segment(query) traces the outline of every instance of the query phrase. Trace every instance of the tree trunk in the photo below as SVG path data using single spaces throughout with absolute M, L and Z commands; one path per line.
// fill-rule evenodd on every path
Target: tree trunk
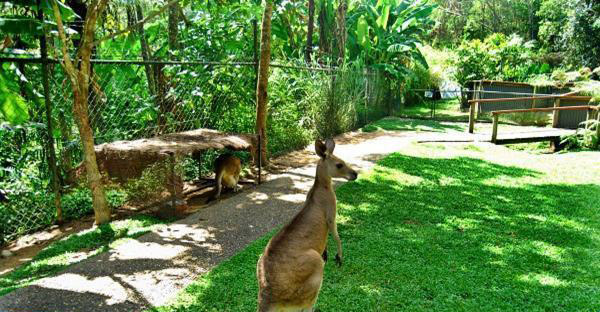
M 87 97 L 83 94 L 76 94 L 73 108 L 73 112 L 80 134 L 83 147 L 85 168 L 88 185 L 92 193 L 92 198 L 96 224 L 103 224 L 109 222 L 111 218 L 111 212 L 106 200 L 104 189 L 97 163 L 94 145 L 93 133 L 89 123 L 87 108 Z
M 140 39 L 142 59 L 147 62 L 151 60 L 152 53 L 144 30 L 143 25 L 138 25 L 136 31 Z M 149 91 L 152 96 L 156 95 L 156 87 L 155 76 L 153 68 L 150 64 L 145 64 L 145 70 L 148 83 Z M 131 18 L 136 22 L 143 20 L 143 12 L 141 7 L 139 3 L 135 5 L 135 15 L 132 11 L 131 14 L 135 17 Z
M 101 224 L 109 222 L 111 217 L 111 212 L 106 200 L 104 189 L 96 160 L 96 156 L 94 148 L 93 130 L 91 129 L 89 121 L 88 102 L 91 68 L 90 60 L 94 45 L 94 36 L 97 18 L 102 12 L 106 6 L 107 0 L 95 0 L 89 5 L 81 38 L 81 43 L 78 52 L 79 67 L 77 67 L 72 61 L 68 51 L 69 42 L 64 32 L 63 24 L 60 12 L 56 2 L 52 2 L 52 5 L 62 46 L 63 65 L 67 74 L 73 90 L 74 101 L 73 106 L 73 114 L 79 130 L 84 154 L 84 163 L 86 171 L 88 185 L 92 194 L 92 200 L 96 224 Z
M 327 12 L 326 1 L 321 2 L 321 6 L 318 18 L 319 26 L 319 54 L 328 54 L 330 51 L 330 43 L 328 33 Z
M 261 31 L 260 54 L 256 95 L 257 110 L 256 113 L 256 132 L 261 138 L 261 145 L 258 149 L 260 155 L 257 155 L 256 161 L 260 156 L 263 164 L 267 164 L 267 134 L 266 129 L 268 97 L 268 87 L 269 69 L 271 53 L 271 47 L 270 43 L 271 39 L 271 22 L 273 7 L 273 0 L 265 0 L 263 5 L 265 5 L 263 14 Z
M 170 56 L 172 57 L 179 48 L 179 44 L 177 39 L 178 35 L 179 14 L 180 10 L 178 4 L 174 4 L 169 7 L 168 12 L 168 40 Z
M 314 13 L 315 9 L 314 4 L 314 0 L 309 0 L 308 3 L 308 11 L 309 9 L 307 32 L 307 38 L 305 55 L 305 59 L 307 63 L 311 63 L 312 46 L 314 26 Z
M 62 168 L 62 172 L 64 172 L 65 176 L 64 184 L 71 185 L 75 183 L 75 173 L 72 166 L 72 153 L 70 147 L 64 147 L 63 145 L 62 152 L 61 162 Z M 59 123 L 59 127 L 61 134 L 61 138 L 63 142 L 71 142 L 70 133 L 70 127 L 67 123 L 64 114 L 60 113 L 58 119 Z
M 338 49 L 337 62 L 339 66 L 343 65 L 345 57 L 345 47 L 347 34 L 346 29 L 346 20 L 347 4 L 347 0 L 340 0 L 339 7 L 338 5 L 336 20 L 337 18 L 337 25 L 336 29 L 337 39 L 337 51 Z

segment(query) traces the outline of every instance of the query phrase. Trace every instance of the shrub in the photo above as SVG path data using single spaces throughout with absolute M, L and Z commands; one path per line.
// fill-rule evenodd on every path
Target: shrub
M 540 56 L 536 50 L 533 42 L 524 42 L 522 38 L 516 35 L 508 37 L 502 34 L 492 34 L 483 41 L 478 40 L 464 41 L 458 49 L 457 55 L 453 61 L 456 68 L 454 79 L 462 85 L 465 86 L 468 81 L 484 79 L 514 81 L 525 81 L 534 75 L 551 72 L 551 67 L 548 63 L 539 63 Z
M 562 143 L 567 145 L 567 148 L 577 148 L 596 149 L 600 150 L 600 137 L 598 137 L 597 132 L 598 127 L 600 127 L 600 122 L 597 120 L 591 120 L 581 124 L 577 130 L 575 134 L 567 136 L 563 138 Z

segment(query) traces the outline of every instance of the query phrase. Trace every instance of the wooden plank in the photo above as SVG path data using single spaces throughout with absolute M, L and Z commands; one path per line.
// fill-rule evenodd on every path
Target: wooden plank
M 525 86 L 532 87 L 532 85 L 528 83 L 520 82 L 516 82 L 497 80 L 475 80 L 470 82 L 475 82 L 484 83 L 492 85 L 493 84 L 497 85 L 510 86 L 521 86 L 521 87 Z M 574 86 L 574 83 L 569 82 L 564 85 L 566 87 L 570 87 Z
M 477 100 L 471 100 L 468 102 L 474 102 L 476 101 L 480 103 L 504 102 L 519 101 L 536 100 L 549 99 L 562 98 L 566 98 L 571 96 L 577 93 L 578 92 L 571 92 L 566 94 L 558 95 L 545 96 L 531 97 L 526 97 L 504 98 L 485 99 Z
M 597 110 L 599 108 L 592 106 L 569 106 L 565 107 L 560 107 L 544 108 L 522 109 L 507 110 L 493 111 L 492 114 L 495 115 L 506 114 L 510 113 L 533 112 L 544 112 L 570 110 L 590 110 L 595 109 Z
M 491 142 L 494 143 L 496 143 L 498 132 L 498 127 L 499 115 L 493 115 L 493 125 Z
M 559 110 L 555 110 L 554 112 L 553 110 L 553 127 L 558 127 L 559 121 L 559 116 L 560 112 Z M 559 99 L 558 97 L 556 100 L 555 98 L 554 107 L 556 108 L 560 107 L 561 101 L 560 97 Z

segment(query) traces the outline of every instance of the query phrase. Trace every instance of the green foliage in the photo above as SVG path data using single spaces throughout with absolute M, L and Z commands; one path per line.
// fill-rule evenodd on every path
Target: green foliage
M 572 149 L 591 149 L 600 150 L 600 138 L 597 130 L 600 126 L 600 122 L 596 119 L 597 120 L 590 120 L 583 122 L 577 130 L 575 134 L 563 137 L 562 139 L 562 143 L 567 145 L 567 148 Z
M 337 47 L 336 2 L 316 1 L 313 66 L 330 65 L 340 49 L 346 49 L 346 58 L 332 75 L 324 71 L 273 67 L 269 83 L 268 148 L 270 154 L 275 155 L 303 147 L 317 137 L 329 137 L 358 127 L 394 111 L 399 102 L 404 83 L 399 77 L 410 77 L 417 63 L 427 66 L 417 47 L 426 28 L 433 6 L 429 1 L 383 1 L 365 0 L 349 2 L 346 26 L 348 38 L 346 47 Z M 163 66 L 166 107 L 153 82 L 159 66 L 94 64 L 89 105 L 90 121 L 96 144 L 151 137 L 159 134 L 205 128 L 237 133 L 255 133 L 255 78 L 254 66 L 186 65 L 171 64 Z M 0 100 L 1 121 L 7 128 L 0 129 L 1 143 L 0 189 L 9 192 L 11 200 L 23 197 L 23 204 L 9 202 L 11 210 L 40 219 L 27 225 L 19 225 L 14 217 L 5 217 L 10 225 L 3 239 L 38 229 L 53 222 L 49 167 L 47 160 L 44 107 L 40 97 L 42 87 L 39 63 L 15 67 L 3 63 Z M 245 62 L 253 59 L 253 19 L 260 26 L 262 7 L 259 2 L 242 2 L 184 1 L 182 5 L 186 20 L 179 19 L 177 39 L 180 48 L 170 47 L 168 42 L 169 22 L 167 14 L 160 15 L 143 27 L 149 51 L 144 57 L 153 60 L 174 60 L 209 61 L 217 63 Z M 72 93 L 68 80 L 58 64 L 50 64 L 50 87 L 54 132 L 62 186 L 82 158 L 78 129 L 72 115 Z M 6 27 L 0 33 L 10 35 L 15 43 L 2 53 L 39 54 L 38 34 L 44 30 L 49 40 L 50 52 L 60 46 L 48 0 L 42 0 L 46 21 L 37 23 L 35 0 L 0 2 L 0 24 Z M 295 66 L 307 66 L 302 58 L 306 45 L 306 3 L 277 2 L 273 19 L 272 58 L 274 63 Z M 118 1 L 101 16 L 96 33 L 98 37 L 126 28 L 131 23 L 138 7 L 144 16 L 164 5 L 159 1 Z M 136 30 L 103 42 L 97 47 L 94 57 L 101 59 L 142 59 L 141 34 Z M 126 187 L 127 199 L 135 201 L 149 200 L 163 189 L 159 170 Z M 89 213 L 89 196 L 78 190 L 65 196 L 65 211 L 74 216 Z M 199 168 L 187 159 L 184 163 L 185 177 L 195 177 L 210 170 L 210 165 Z M 64 21 L 77 30 L 74 12 L 59 0 Z M 365 24 L 362 42 L 356 40 L 356 23 L 360 18 Z M 71 30 L 66 29 L 75 43 L 81 38 Z M 19 28 L 31 30 L 21 32 L 18 39 L 12 35 Z M 369 53 L 360 50 L 369 41 Z M 203 164 L 211 163 L 209 155 Z
M 326 263 L 323 283 L 316 307 L 323 311 L 397 311 L 399 307 L 408 311 L 479 311 L 483 310 L 530 311 L 583 311 L 600 307 L 600 299 L 595 294 L 597 286 L 599 220 L 595 217 L 598 212 L 600 174 L 595 154 L 579 153 L 575 164 L 572 158 L 550 157 L 528 157 L 523 153 L 481 145 L 475 150 L 469 145 L 446 145 L 444 150 L 420 144 L 411 146 L 402 153 L 393 154 L 381 160 L 374 169 L 354 182 L 346 183 L 337 189 L 338 209 L 338 228 L 342 239 L 346 260 L 340 269 L 331 261 Z M 170 305 L 151 309 L 151 311 L 255 311 L 257 287 L 255 275 L 256 263 L 273 231 L 248 246 L 245 250 L 225 261 L 187 287 Z M 335 245 L 331 239 L 328 243 L 330 255 L 334 253 Z
M 424 28 L 431 23 L 430 16 L 435 6 L 426 1 L 390 1 L 370 1 L 358 2 L 353 9 L 349 10 L 348 29 L 350 29 L 348 40 L 348 49 L 350 56 L 350 60 L 360 60 L 366 65 L 381 69 L 391 77 L 398 78 L 403 77 L 410 73 L 406 65 L 416 61 L 427 68 L 427 63 L 417 46 L 424 32 Z
M 7 62 L 1 65 L 2 69 L 0 73 L 0 113 L 4 120 L 14 125 L 18 124 L 22 124 L 29 119 L 27 108 L 27 103 L 19 93 L 23 85 L 19 86 L 14 76 L 10 78 L 10 73 L 15 71 L 14 65 L 10 66 Z
M 508 37 L 502 34 L 494 34 L 486 38 L 483 42 L 479 40 L 467 41 L 462 44 L 458 49 L 454 64 L 456 71 L 454 77 L 461 85 L 465 86 L 468 81 L 484 79 L 511 81 L 525 81 L 532 76 L 544 73 L 549 73 L 551 69 L 550 65 L 543 63 L 539 63 L 537 52 L 532 42 L 524 42 L 523 39 L 516 35 Z
M 63 213 L 65 217 L 65 220 L 69 220 L 78 219 L 86 215 L 90 215 L 93 211 L 91 192 L 86 188 L 77 188 L 62 196 L 62 201 Z M 113 209 L 120 207 L 127 201 L 127 194 L 125 191 L 118 189 L 108 189 L 106 192 L 106 196 L 109 207 Z
M 430 33 L 433 43 L 440 45 L 452 46 L 457 45 L 463 40 L 483 39 L 496 32 L 508 35 L 516 34 L 529 40 L 537 39 L 540 17 L 535 14 L 539 11 L 542 0 L 515 1 L 511 0 L 434 0 L 440 6 L 434 13 L 435 24 Z
M 569 15 L 573 9 L 573 3 L 576 1 L 564 0 L 543 0 L 539 10 L 536 14 L 540 20 L 539 39 L 544 46 L 553 51 L 561 51 L 565 24 L 568 23 Z
M 169 179 L 171 174 L 170 161 L 167 160 L 158 162 L 151 165 L 143 171 L 141 177 L 139 178 L 129 180 L 124 186 L 124 193 L 126 194 L 126 198 L 136 204 L 149 204 L 163 198 L 163 192 L 170 191 L 170 181 Z M 175 170 L 177 175 L 181 176 L 184 169 L 181 165 L 185 164 L 177 160 Z
M 571 65 L 578 66 L 586 66 L 592 68 L 600 67 L 600 45 L 597 43 L 600 42 L 600 2 L 593 0 L 578 0 L 574 6 L 574 11 L 567 24 L 564 31 L 563 36 L 565 43 L 566 56 Z

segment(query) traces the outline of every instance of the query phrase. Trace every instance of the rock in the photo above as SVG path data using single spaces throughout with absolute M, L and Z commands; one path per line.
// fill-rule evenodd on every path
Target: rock
M 7 258 L 12 256 L 14 254 L 11 251 L 7 250 L 2 250 L 1 255 L 3 258 Z

